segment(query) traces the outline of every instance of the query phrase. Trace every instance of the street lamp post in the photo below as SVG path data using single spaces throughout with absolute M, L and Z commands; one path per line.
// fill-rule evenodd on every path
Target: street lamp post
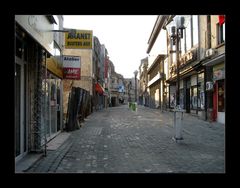
M 182 37 L 183 39 L 183 30 L 185 29 L 184 24 L 184 17 L 177 17 L 175 21 L 177 21 L 172 23 L 175 24 L 170 27 L 171 31 L 171 37 L 172 45 L 175 45 L 176 47 L 176 51 L 171 51 L 176 53 L 176 57 L 177 73 L 176 92 L 176 103 L 174 111 L 174 119 L 175 135 L 173 138 L 176 142 L 180 140 L 183 140 L 182 133 L 182 128 L 183 110 L 181 109 L 180 102 L 180 76 L 179 69 L 180 65 L 179 56 L 179 42 Z
M 134 71 L 135 79 L 135 101 L 137 104 L 137 77 L 138 71 L 136 70 Z

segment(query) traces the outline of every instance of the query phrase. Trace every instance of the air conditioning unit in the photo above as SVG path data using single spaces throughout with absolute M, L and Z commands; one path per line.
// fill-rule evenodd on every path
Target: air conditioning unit
M 209 81 L 210 82 L 206 82 L 206 91 L 209 91 L 213 89 L 213 82 Z
M 214 55 L 216 52 L 214 49 L 210 48 L 211 49 L 206 50 L 205 57 L 209 57 Z

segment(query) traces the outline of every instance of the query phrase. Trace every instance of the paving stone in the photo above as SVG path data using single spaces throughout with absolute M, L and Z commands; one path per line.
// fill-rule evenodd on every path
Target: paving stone
M 188 114 L 184 114 L 183 125 L 183 133 L 184 140 L 178 143 L 172 139 L 175 134 L 175 130 L 173 126 L 173 116 L 172 112 L 161 112 L 160 110 L 139 106 L 137 113 L 128 110 L 127 104 L 117 107 L 104 109 L 93 113 L 89 116 L 83 127 L 77 130 L 72 132 L 68 139 L 54 151 L 48 152 L 48 155 L 40 160 L 30 168 L 27 172 L 48 172 L 52 173 L 56 172 L 65 173 L 225 173 L 225 127 L 223 124 L 213 123 L 211 124 Z

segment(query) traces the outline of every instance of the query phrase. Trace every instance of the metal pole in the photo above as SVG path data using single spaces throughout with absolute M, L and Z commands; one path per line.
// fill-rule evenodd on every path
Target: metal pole
M 45 94 L 45 105 L 44 120 L 44 125 L 45 123 L 44 127 L 45 131 L 44 132 L 44 138 L 45 142 L 44 147 L 44 156 L 47 156 L 47 135 L 46 137 L 47 131 L 47 121 L 46 117 L 47 109 L 47 97 L 46 93 L 47 89 L 47 61 L 46 63 L 47 59 L 47 53 L 45 50 L 45 86 L 44 90 Z
M 179 69 L 179 30 L 177 29 L 176 45 L 176 52 L 177 68 L 177 86 L 176 90 L 177 88 L 176 93 L 176 104 L 179 109 L 180 106 L 180 100 L 179 96 L 180 98 L 179 93 L 180 82 Z
M 137 102 L 137 86 L 136 77 L 136 73 L 135 75 L 135 102 Z
M 176 51 L 177 69 L 177 73 L 176 96 L 176 105 L 174 113 L 174 120 L 175 132 L 176 130 L 174 139 L 177 143 L 178 140 L 183 140 L 182 134 L 182 119 L 183 113 L 181 109 L 180 108 L 180 86 L 179 63 L 179 30 L 177 27 L 176 44 Z

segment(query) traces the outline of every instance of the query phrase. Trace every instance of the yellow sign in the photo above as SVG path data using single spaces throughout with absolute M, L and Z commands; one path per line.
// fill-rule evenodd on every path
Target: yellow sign
M 65 48 L 70 49 L 92 49 L 92 36 L 93 32 L 90 30 L 70 30 L 70 31 L 65 33 Z
M 46 60 L 47 65 L 47 69 L 53 73 L 57 76 L 61 78 L 63 78 L 63 71 L 62 67 L 61 67 L 59 62 L 57 62 L 57 60 L 53 57 L 47 58 L 47 62 Z

